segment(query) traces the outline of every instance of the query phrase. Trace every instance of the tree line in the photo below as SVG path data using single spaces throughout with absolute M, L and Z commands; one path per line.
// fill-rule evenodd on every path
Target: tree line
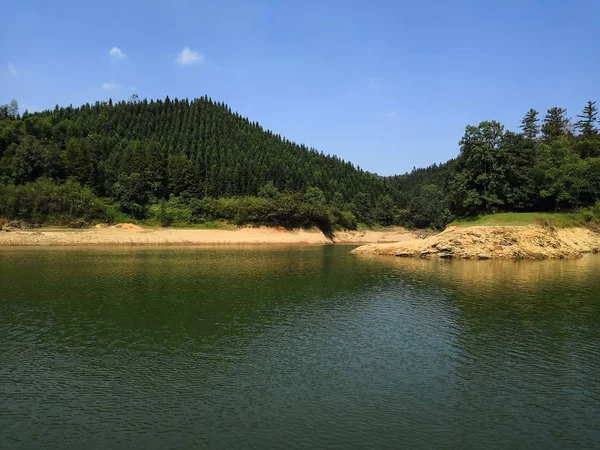
M 551 108 L 543 117 L 533 108 L 523 117 L 520 132 L 509 131 L 496 120 L 467 126 L 456 159 L 398 176 L 381 178 L 339 158 L 288 140 L 231 111 L 228 106 L 205 97 L 190 101 L 186 99 L 142 100 L 134 96 L 127 101 L 86 104 L 79 107 L 59 107 L 39 113 L 20 115 L 16 101 L 0 107 L 0 217 L 46 222 L 75 223 L 122 218 L 153 219 L 165 225 L 220 220 L 241 224 L 296 226 L 318 226 L 325 231 L 356 227 L 359 223 L 441 228 L 456 218 L 506 211 L 564 211 L 592 205 L 600 199 L 600 140 L 596 102 L 590 100 L 573 122 L 564 108 Z
M 294 204 L 290 218 L 284 219 L 285 211 L 270 212 L 264 222 L 272 225 L 305 224 L 326 227 L 347 227 L 360 222 L 375 224 L 389 219 L 389 206 L 394 204 L 395 190 L 389 181 L 366 172 L 344 160 L 292 142 L 231 111 L 228 106 L 205 97 L 190 101 L 186 99 L 142 100 L 134 96 L 127 101 L 87 104 L 77 107 L 57 107 L 52 110 L 19 116 L 16 101 L 0 109 L 0 185 L 23 186 L 42 180 L 51 180 L 57 187 L 69 180 L 88 188 L 98 197 L 111 199 L 121 212 L 138 219 L 149 218 L 158 204 L 187 205 L 191 211 L 200 199 L 238 199 L 240 210 L 235 222 L 241 222 L 248 204 L 247 198 L 263 198 L 252 203 L 269 202 L 286 205 Z M 18 217 L 22 213 L 6 206 L 1 214 Z M 231 211 L 217 214 L 213 207 L 212 216 L 229 221 Z M 318 220 L 314 209 L 320 210 Z
M 400 191 L 403 203 L 417 226 L 429 224 L 437 225 L 444 224 L 455 218 L 474 217 L 479 215 L 501 212 L 568 211 L 595 204 L 600 198 L 600 136 L 598 130 L 598 110 L 595 101 L 589 101 L 574 121 L 568 118 L 566 109 L 557 107 L 550 108 L 541 120 L 539 112 L 533 109 L 529 110 L 521 122 L 520 132 L 509 131 L 497 121 L 485 121 L 476 126 L 467 126 L 463 137 L 460 142 L 460 152 L 457 158 L 443 164 L 415 170 L 409 174 L 392 178 L 394 184 Z

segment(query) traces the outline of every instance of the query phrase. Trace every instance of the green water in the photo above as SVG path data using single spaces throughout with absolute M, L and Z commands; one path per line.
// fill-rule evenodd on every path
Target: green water
M 115 449 L 147 448 L 254 448 L 567 449 L 600 448 L 600 255 L 573 261 L 541 262 L 440 262 L 351 255 L 347 246 L 219 249 L 129 248 L 85 249 L 0 249 L 0 448 Z

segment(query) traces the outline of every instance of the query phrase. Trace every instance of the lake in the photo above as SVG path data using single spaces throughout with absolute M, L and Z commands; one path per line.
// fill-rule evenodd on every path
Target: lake
M 120 449 L 145 448 L 265 448 L 556 449 L 600 449 L 600 254 L 573 261 L 432 261 L 353 255 L 343 246 L 298 246 L 292 247 L 188 248 L 0 248 L 0 449 L 56 448 Z

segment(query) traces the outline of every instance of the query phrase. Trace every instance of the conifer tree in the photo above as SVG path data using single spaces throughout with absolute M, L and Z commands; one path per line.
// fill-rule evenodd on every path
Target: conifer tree
M 539 133 L 540 129 L 539 124 L 538 112 L 534 109 L 530 109 L 525 116 L 521 122 L 521 127 L 524 136 L 531 139 L 535 139 Z
M 598 112 L 595 101 L 588 101 L 581 114 L 577 116 L 580 120 L 575 123 L 575 127 L 578 129 L 582 136 L 587 137 L 591 137 L 597 134 L 597 130 L 595 126 L 597 119 Z
M 556 138 L 562 136 L 569 134 L 570 128 L 570 122 L 566 115 L 567 110 L 565 108 L 553 107 L 548 110 L 544 118 L 544 121 L 542 127 L 542 132 L 544 139 L 548 141 Z

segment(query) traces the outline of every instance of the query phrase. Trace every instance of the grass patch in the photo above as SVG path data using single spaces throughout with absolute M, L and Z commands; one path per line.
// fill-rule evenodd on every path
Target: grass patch
M 600 203 L 597 203 L 595 206 L 571 212 L 559 212 L 555 213 L 545 212 L 501 213 L 482 216 L 472 219 L 459 219 L 449 224 L 449 226 L 465 227 L 478 226 L 518 226 L 537 225 L 550 226 L 558 228 L 575 227 L 582 226 L 597 229 L 600 225 Z
M 167 226 L 167 228 L 197 230 L 225 230 L 232 231 L 237 229 L 240 227 L 225 221 L 213 220 L 215 221 L 209 221 L 198 223 L 179 222 L 175 222 Z M 141 220 L 133 221 L 135 223 L 146 228 L 162 228 L 165 226 L 156 218 L 150 218 Z
M 554 223 L 567 223 L 569 220 L 570 213 L 501 213 L 482 216 L 476 218 L 458 219 L 448 225 L 451 226 L 464 227 L 477 226 L 523 226 L 536 224 L 544 221 L 548 221 Z

